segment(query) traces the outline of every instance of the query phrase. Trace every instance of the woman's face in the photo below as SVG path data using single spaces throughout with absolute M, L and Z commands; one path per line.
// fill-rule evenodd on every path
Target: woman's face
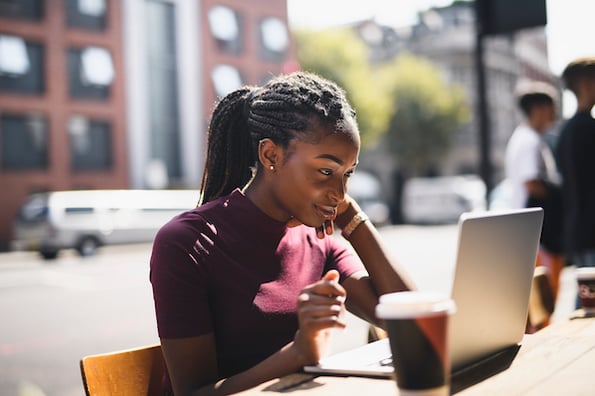
M 317 227 L 321 225 L 327 220 L 334 218 L 338 204 L 343 201 L 347 190 L 348 179 L 355 170 L 358 159 L 360 143 L 358 132 L 352 129 L 352 133 L 330 133 L 320 125 L 314 127 L 312 132 L 317 133 L 322 137 L 315 143 L 308 143 L 296 140 L 291 141 L 288 150 L 284 151 L 285 158 L 278 166 L 271 180 L 272 204 L 276 206 L 279 214 L 276 218 L 284 221 L 294 218 L 304 224 L 313 227 Z

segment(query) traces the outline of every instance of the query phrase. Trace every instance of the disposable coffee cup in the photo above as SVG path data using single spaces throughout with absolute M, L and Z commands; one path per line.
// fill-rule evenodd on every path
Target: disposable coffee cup
M 396 382 L 400 396 L 448 396 L 450 392 L 450 355 L 448 347 L 448 324 L 450 315 L 456 311 L 454 300 L 440 293 L 425 291 L 406 291 L 382 295 L 376 308 L 377 317 L 385 321 L 393 358 Z
M 576 270 L 576 275 L 578 291 L 579 306 L 587 313 L 595 313 L 595 267 L 581 267 Z

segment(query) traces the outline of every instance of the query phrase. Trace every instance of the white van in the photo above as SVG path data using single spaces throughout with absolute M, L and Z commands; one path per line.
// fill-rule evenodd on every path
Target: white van
M 403 189 L 402 202 L 402 209 L 405 222 L 413 224 L 434 224 L 453 223 L 458 221 L 460 214 L 465 212 L 486 210 L 486 187 L 484 181 L 474 175 L 459 175 L 453 176 L 418 178 L 412 178 L 406 181 Z
M 13 249 L 38 251 L 45 259 L 55 259 L 61 249 L 75 248 L 82 257 L 94 254 L 98 248 L 103 245 L 148 242 L 152 241 L 159 228 L 178 213 L 196 207 L 199 197 L 199 190 L 82 190 L 80 191 L 61 191 L 32 194 L 21 207 L 14 224 L 14 234 Z

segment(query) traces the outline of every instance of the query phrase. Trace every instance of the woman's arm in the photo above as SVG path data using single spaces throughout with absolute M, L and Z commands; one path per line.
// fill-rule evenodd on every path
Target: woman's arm
M 290 343 L 276 353 L 257 365 L 243 372 L 225 379 L 218 380 L 217 373 L 215 345 L 213 334 L 179 339 L 161 339 L 162 350 L 168 369 L 173 390 L 176 396 L 193 395 L 225 395 L 235 393 L 255 386 L 270 379 L 282 376 L 298 370 L 304 360 L 294 342 Z
M 328 347 L 330 330 L 334 328 L 344 328 L 343 316 L 346 291 L 338 282 L 339 274 L 333 270 L 326 273 L 322 280 L 303 289 L 298 300 L 298 312 L 299 328 L 293 340 L 280 350 L 263 361 L 249 369 L 228 378 L 218 380 L 215 343 L 213 334 L 179 339 L 162 339 L 161 344 L 175 396 L 196 395 L 228 395 L 253 387 L 265 381 L 298 371 L 305 365 L 317 362 Z
M 343 284 L 347 292 L 348 299 L 347 303 L 349 308 L 353 307 L 356 313 L 372 323 L 380 325 L 375 316 L 375 308 L 380 295 L 392 292 L 416 289 L 415 284 L 404 268 L 395 260 L 390 258 L 384 246 L 379 233 L 371 221 L 364 221 L 357 226 L 348 237 L 348 240 L 360 258 L 368 273 L 357 273 L 345 280 Z M 360 206 L 351 198 L 347 196 L 345 202 L 335 220 L 335 224 L 343 230 L 356 214 L 361 212 Z

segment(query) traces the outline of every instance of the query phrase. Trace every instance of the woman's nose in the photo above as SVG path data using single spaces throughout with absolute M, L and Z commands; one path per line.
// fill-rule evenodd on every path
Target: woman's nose
M 340 179 L 342 180 L 337 180 L 334 182 L 330 191 L 330 196 L 333 201 L 334 202 L 338 203 L 343 201 L 344 200 L 347 188 L 346 181 L 345 179 Z

